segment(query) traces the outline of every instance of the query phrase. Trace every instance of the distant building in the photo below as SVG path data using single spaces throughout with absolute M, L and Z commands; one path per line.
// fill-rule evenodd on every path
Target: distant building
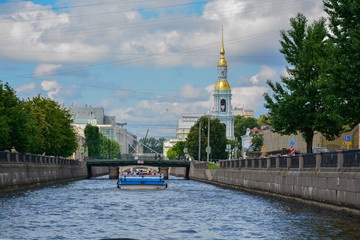
M 83 132 L 87 124 L 99 127 L 99 131 L 106 137 L 110 139 L 115 140 L 120 144 L 120 150 L 122 154 L 126 154 L 138 151 L 137 150 L 137 136 L 123 128 L 128 123 L 116 123 L 116 116 L 105 116 L 103 107 L 94 107 L 85 105 L 84 107 L 70 107 L 70 113 L 73 117 L 74 121 L 73 125 L 75 126 L 78 132 L 82 132 L 84 136 Z
M 186 141 L 186 139 L 189 133 L 192 126 L 200 119 L 201 115 L 202 114 L 184 114 L 181 119 L 178 120 L 177 128 L 176 133 L 176 138 L 182 141 Z
M 234 116 L 250 117 L 254 117 L 254 110 L 250 110 L 238 107 L 234 107 L 232 111 Z
M 266 148 L 266 152 L 276 151 L 285 148 L 290 150 L 290 143 L 292 140 L 295 144 L 294 149 L 302 153 L 306 153 L 307 151 L 306 147 L 306 143 L 301 134 L 293 135 L 295 134 L 287 135 L 282 135 L 273 132 L 269 129 L 263 132 L 264 145 Z M 348 145 L 344 145 L 344 137 L 349 136 L 351 140 L 351 145 L 349 145 L 349 149 L 353 149 L 360 148 L 359 141 L 359 125 L 358 125 L 349 132 L 343 134 L 339 137 L 332 141 L 327 140 L 323 135 L 319 133 L 315 133 L 313 140 L 313 147 L 327 147 L 331 151 L 335 151 L 341 149 L 346 149 Z

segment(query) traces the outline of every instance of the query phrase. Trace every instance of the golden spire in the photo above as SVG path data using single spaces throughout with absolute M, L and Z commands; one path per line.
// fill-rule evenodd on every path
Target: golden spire
M 226 66 L 227 68 L 227 64 L 224 56 L 225 54 L 224 46 L 223 35 L 223 27 L 222 29 L 222 41 L 220 53 L 221 55 L 218 65 L 219 66 Z
M 223 36 L 223 26 L 222 28 L 222 43 L 220 53 L 221 55 L 225 55 L 224 45 Z

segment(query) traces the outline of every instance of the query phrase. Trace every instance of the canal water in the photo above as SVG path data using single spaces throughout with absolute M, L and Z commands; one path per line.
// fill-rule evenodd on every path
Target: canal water
M 360 221 L 338 217 L 333 214 L 277 200 L 262 197 L 198 182 L 172 177 L 168 182 L 168 188 L 164 190 L 146 190 L 141 191 L 121 190 L 117 189 L 115 180 L 109 180 L 107 176 L 25 191 L 0 195 L 0 239 L 360 239 Z

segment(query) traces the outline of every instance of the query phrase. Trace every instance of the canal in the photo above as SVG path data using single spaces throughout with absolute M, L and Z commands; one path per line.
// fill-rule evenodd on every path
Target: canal
M 282 201 L 249 194 L 189 180 L 172 177 L 168 182 L 167 190 L 147 191 L 140 191 L 120 190 L 116 188 L 116 180 L 110 180 L 106 177 L 100 177 L 19 192 L 0 195 L 0 239 L 150 239 L 360 239 L 360 221 L 338 217 L 333 214 Z

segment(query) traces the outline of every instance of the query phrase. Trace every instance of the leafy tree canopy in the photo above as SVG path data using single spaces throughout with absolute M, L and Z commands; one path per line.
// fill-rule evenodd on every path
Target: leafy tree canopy
M 324 0 L 325 11 L 329 16 L 329 27 L 330 31 L 328 35 L 331 47 L 329 51 L 330 55 L 327 59 L 325 69 L 322 76 L 323 84 L 327 87 L 322 89 L 325 101 L 331 106 L 331 110 L 336 112 L 342 117 L 344 122 L 352 128 L 360 122 L 360 96 L 359 92 L 360 86 L 360 0 Z
M 188 149 L 189 154 L 198 160 L 199 136 L 199 126 L 201 122 L 201 160 L 206 160 L 207 155 L 206 150 L 207 143 L 208 123 L 208 117 L 201 117 L 197 123 L 191 128 L 187 138 L 186 145 Z M 211 119 L 210 124 L 210 136 L 211 158 L 214 159 L 226 159 L 227 153 L 225 152 L 227 140 L 226 139 L 226 128 L 224 124 L 220 123 L 219 119 Z
M 163 143 L 166 139 L 162 137 L 157 139 L 153 137 L 152 137 L 145 139 L 146 138 L 141 138 L 138 142 L 144 146 L 143 151 L 145 153 L 154 153 L 154 151 L 157 153 L 162 153 L 163 151 Z
M 8 83 L 3 84 L 0 80 L 0 150 L 10 150 L 14 146 L 18 151 L 23 152 L 30 152 L 31 150 L 29 147 L 29 142 L 32 136 L 29 133 L 29 117 L 25 111 L 23 107 L 22 101 L 20 101 L 16 95 L 16 92 L 12 89 Z
M 181 142 L 177 142 L 174 146 L 169 149 L 167 153 L 167 157 L 171 160 L 173 160 L 177 158 L 175 157 L 180 157 L 185 156 L 184 150 L 186 141 L 179 141 Z
M 252 146 L 254 147 L 254 151 L 261 151 L 261 149 L 263 145 L 263 134 L 258 132 L 252 133 L 251 131 L 250 135 L 252 138 Z
M 98 158 L 100 155 L 100 151 L 101 141 L 99 128 L 90 124 L 87 124 L 84 131 L 85 137 L 85 144 L 88 148 L 88 156 L 91 157 Z
M 281 83 L 268 81 L 268 84 L 271 88 L 273 92 L 273 98 L 268 94 L 264 94 L 266 102 L 265 107 L 269 109 L 269 114 L 272 130 L 282 135 L 297 134 L 299 131 L 303 136 L 307 144 L 307 152 L 312 153 L 312 143 L 315 130 L 316 131 L 324 134 L 327 139 L 332 139 L 340 134 L 343 129 L 341 120 L 337 114 L 331 111 L 331 107 L 324 102 L 324 97 L 319 89 L 321 85 L 320 77 L 323 64 L 328 55 L 327 34 L 325 26 L 325 19 L 314 21 L 312 25 L 307 25 L 307 21 L 304 15 L 299 14 L 294 18 L 290 18 L 291 29 L 287 31 L 281 31 L 281 47 L 280 52 L 283 53 L 286 60 L 292 67 L 287 67 L 288 77 L 282 76 Z
M 235 116 L 234 123 L 234 135 L 237 140 L 238 140 L 239 144 L 239 148 L 241 149 L 242 145 L 242 141 L 241 136 L 245 135 L 246 134 L 246 130 L 247 128 L 251 129 L 256 128 L 260 128 L 261 126 L 256 118 L 251 117 L 247 117 Z

